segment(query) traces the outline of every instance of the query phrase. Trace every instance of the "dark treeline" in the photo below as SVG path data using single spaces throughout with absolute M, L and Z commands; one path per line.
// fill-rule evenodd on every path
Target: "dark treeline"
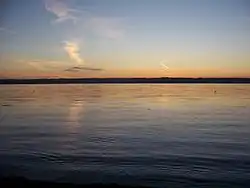
M 37 79 L 0 79 L 0 84 L 72 84 L 70 83 L 75 84 L 79 83 L 86 84 L 104 84 L 121 83 L 119 84 L 126 83 L 250 83 L 250 78 L 172 78 L 164 77 L 162 78 L 59 78 Z

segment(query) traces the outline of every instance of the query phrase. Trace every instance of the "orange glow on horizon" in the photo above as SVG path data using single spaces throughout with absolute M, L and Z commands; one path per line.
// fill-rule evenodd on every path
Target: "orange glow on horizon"
M 121 77 L 119 78 L 134 77 L 146 77 L 150 78 L 155 77 L 239 77 L 243 77 L 250 78 L 250 70 L 233 70 L 211 69 L 198 69 L 194 70 L 188 69 L 182 69 L 171 69 L 167 70 L 161 69 L 147 69 L 141 70 L 129 69 L 123 70 L 125 69 L 116 69 L 118 70 L 113 69 L 101 71 L 92 71 L 70 72 L 55 72 L 23 71 L 0 71 L 0 78 L 25 78 L 29 79 L 34 78 L 112 78 L 116 78 Z

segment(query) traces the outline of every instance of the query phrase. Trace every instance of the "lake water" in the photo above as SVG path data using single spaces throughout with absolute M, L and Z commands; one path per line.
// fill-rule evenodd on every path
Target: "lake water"
M 190 84 L 134 84 L 110 85 L 106 84 L 80 85 L 0 85 L 0 176 L 20 176 L 35 179 L 62 182 L 85 183 L 114 183 L 130 185 L 143 185 L 155 187 L 182 187 L 210 187 L 246 187 L 250 180 L 250 85 Z

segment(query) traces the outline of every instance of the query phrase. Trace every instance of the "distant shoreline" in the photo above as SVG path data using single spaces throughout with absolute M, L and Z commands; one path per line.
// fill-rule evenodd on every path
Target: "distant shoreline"
M 250 82 L 250 78 L 173 78 L 165 77 L 163 78 L 59 78 L 37 79 L 0 79 L 0 83 L 1 85 L 8 84 L 158 84 L 179 83 L 202 83 L 225 84 L 229 83 L 230 84 L 249 84 Z

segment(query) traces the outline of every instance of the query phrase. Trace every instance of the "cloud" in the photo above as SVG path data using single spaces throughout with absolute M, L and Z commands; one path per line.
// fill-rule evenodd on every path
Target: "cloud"
M 85 67 L 73 67 L 66 69 L 64 71 L 68 72 L 72 72 L 87 71 L 103 71 L 103 69 L 99 68 Z
M 123 37 L 125 32 L 122 22 L 121 18 L 113 17 L 102 17 L 98 16 L 90 10 L 76 9 L 68 4 L 73 1 L 61 0 L 44 0 L 45 4 L 45 9 L 49 12 L 50 12 L 56 16 L 56 20 L 53 21 L 56 23 L 60 23 L 66 21 L 73 21 L 73 23 L 80 23 L 80 25 L 84 25 L 85 27 L 84 28 L 93 32 L 97 35 L 101 37 L 112 39 L 118 39 Z M 71 28 L 75 30 L 78 28 L 74 27 L 76 28 Z
M 80 51 L 79 53 L 80 49 L 78 43 L 71 41 L 66 41 L 62 42 L 64 43 L 64 49 L 72 60 L 74 60 L 77 64 L 81 64 L 80 65 L 84 63 L 84 61 L 80 56 Z
M 22 63 L 24 68 L 25 66 L 27 69 L 27 65 L 29 68 L 33 68 L 39 71 L 46 71 L 44 72 L 51 71 L 59 71 L 72 72 L 89 71 L 102 71 L 105 69 L 91 67 L 81 66 L 76 66 L 70 67 L 65 69 L 66 66 L 68 66 L 66 62 L 56 61 L 38 60 L 17 60 L 17 62 Z
M 123 37 L 125 32 L 123 28 L 122 23 L 120 18 L 106 17 L 93 17 L 88 20 L 87 24 L 94 33 L 102 37 L 105 37 L 111 39 L 118 39 Z
M 76 23 L 77 19 L 77 17 L 73 14 L 79 11 L 78 10 L 69 8 L 65 0 L 45 0 L 45 6 L 46 10 L 54 14 L 57 18 L 55 21 L 57 23 L 58 23 L 70 20 Z
M 23 63 L 25 67 L 26 66 L 31 67 L 37 69 L 35 70 L 44 71 L 48 71 L 61 69 L 65 64 L 64 62 L 56 61 L 37 60 L 18 60 L 19 63 Z
M 0 32 L 3 32 L 11 34 L 15 34 L 15 32 L 5 27 L 0 27 Z
M 160 63 L 160 65 L 162 65 L 165 69 L 169 69 L 169 67 L 165 64 L 166 62 L 166 60 L 162 60 Z
M 39 63 L 41 62 L 35 61 L 31 61 L 27 62 L 28 65 L 38 70 L 44 71 L 44 69 L 45 71 L 47 67 L 43 64 Z
M 61 0 L 44 0 L 46 10 L 54 15 L 56 18 L 53 23 L 61 23 L 66 21 L 70 21 L 75 24 L 71 27 L 67 27 L 66 30 L 71 29 L 68 33 L 69 37 L 64 38 L 63 44 L 63 48 L 69 57 L 74 63 L 70 68 L 63 70 L 68 72 L 91 71 L 101 71 L 102 69 L 88 67 L 84 67 L 85 63 L 84 58 L 81 58 L 79 41 L 71 40 L 72 38 L 76 38 L 80 39 L 84 37 L 83 28 L 89 32 L 89 31 L 93 33 L 97 36 L 110 39 L 119 39 L 123 37 L 125 32 L 122 22 L 121 18 L 107 17 L 102 17 L 98 16 L 90 10 L 82 9 L 76 9 L 68 3 L 73 1 Z M 44 70 L 44 67 L 39 64 L 30 61 L 30 65 L 37 68 L 37 69 Z M 75 35 L 76 33 L 80 33 L 80 37 Z

